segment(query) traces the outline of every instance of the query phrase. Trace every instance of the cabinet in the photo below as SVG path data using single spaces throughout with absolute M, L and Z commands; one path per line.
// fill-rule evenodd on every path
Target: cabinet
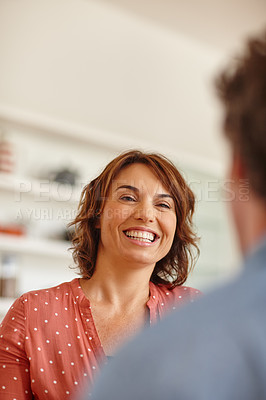
M 31 116 L 23 118 L 15 113 L 10 114 L 0 109 L 0 135 L 3 131 L 6 138 L 13 146 L 15 162 L 14 169 L 11 173 L 0 172 L 0 262 L 4 257 L 12 255 L 17 265 L 16 273 L 17 287 L 16 297 L 26 291 L 52 286 L 78 276 L 69 249 L 71 243 L 65 239 L 68 223 L 74 219 L 83 186 L 93 178 L 114 155 L 114 149 L 105 145 L 95 143 L 90 134 L 86 136 L 83 131 L 73 127 L 72 134 L 70 128 L 44 119 L 37 120 Z M 71 170 L 77 174 L 75 185 L 58 183 L 53 178 L 56 171 L 67 168 Z M 0 296 L 0 321 L 14 299 Z M 13 234 L 2 233 L 8 231 L 7 227 L 12 227 Z M 15 232 L 14 226 L 20 231 Z

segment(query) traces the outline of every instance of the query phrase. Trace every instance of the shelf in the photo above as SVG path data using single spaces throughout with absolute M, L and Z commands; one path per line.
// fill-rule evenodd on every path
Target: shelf
M 34 132 L 38 131 L 47 134 L 59 137 L 84 144 L 93 144 L 109 151 L 120 152 L 130 148 L 140 148 L 139 139 L 116 132 L 97 128 L 79 124 L 71 121 L 67 121 L 28 111 L 7 106 L 0 103 L 0 121 L 3 126 L 10 127 L 16 126 L 23 129 Z M 191 169 L 206 174 L 217 177 L 222 177 L 225 173 L 225 168 L 223 163 L 213 160 L 207 160 L 206 157 L 198 156 L 183 151 L 180 153 L 167 144 L 157 142 L 152 144 L 153 151 L 159 151 L 163 153 L 184 166 L 184 168 Z M 151 145 L 150 141 L 143 138 L 141 142 L 141 148 L 151 150 Z
M 22 254 L 37 255 L 57 257 L 64 258 L 69 260 L 71 257 L 71 252 L 67 250 L 71 246 L 70 242 L 66 242 L 62 241 L 47 239 L 37 239 L 25 237 L 16 236 L 0 234 L 0 252 L 9 252 Z
M 59 203 L 66 202 L 75 203 L 79 202 L 81 192 L 81 188 L 72 187 L 71 185 L 56 183 L 58 182 L 52 182 L 48 180 L 39 180 L 23 177 L 16 176 L 0 172 L 0 189 L 7 191 L 11 191 L 17 193 L 17 200 L 20 200 L 21 195 L 26 194 L 38 198 L 39 202 L 40 200 L 47 201 L 53 200 Z

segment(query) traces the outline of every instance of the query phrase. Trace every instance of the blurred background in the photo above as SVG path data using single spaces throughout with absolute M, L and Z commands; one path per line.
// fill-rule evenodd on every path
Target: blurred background
M 238 51 L 243 40 L 266 26 L 266 0 L 106 0 L 0 0 L 0 263 L 0 318 L 5 313 L 13 298 L 28 290 L 54 285 L 77 276 L 71 258 L 68 223 L 74 218 L 82 187 L 98 174 L 108 161 L 125 149 L 139 148 L 148 151 L 158 151 L 171 158 L 187 179 L 197 197 L 195 223 L 200 240 L 201 256 L 187 284 L 206 291 L 233 277 L 238 271 L 239 253 L 227 208 L 230 195 L 226 182 L 228 153 L 221 132 L 220 109 L 214 93 L 213 82 L 216 75 L 227 63 L 228 59 Z

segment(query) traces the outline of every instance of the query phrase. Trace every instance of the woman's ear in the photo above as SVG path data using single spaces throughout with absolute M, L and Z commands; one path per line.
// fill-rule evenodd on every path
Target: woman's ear
M 99 213 L 96 217 L 95 227 L 96 229 L 100 229 L 100 215 Z

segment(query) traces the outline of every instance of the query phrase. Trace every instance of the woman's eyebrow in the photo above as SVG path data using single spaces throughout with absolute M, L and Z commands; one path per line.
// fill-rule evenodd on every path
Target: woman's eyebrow
M 135 192 L 139 193 L 139 189 L 133 186 L 129 185 L 123 185 L 119 186 L 116 190 L 116 191 L 120 189 L 128 189 Z
M 157 194 L 156 197 L 161 198 L 169 198 L 173 200 L 174 200 L 173 196 L 169 194 Z

